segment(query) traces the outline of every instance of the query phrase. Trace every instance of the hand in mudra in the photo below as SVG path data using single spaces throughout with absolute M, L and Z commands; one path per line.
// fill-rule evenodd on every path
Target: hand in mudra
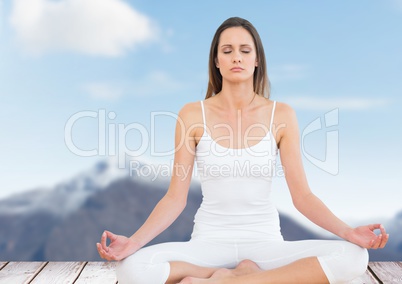
M 136 251 L 135 245 L 131 239 L 121 235 L 117 235 L 112 233 L 106 230 L 101 237 L 101 242 L 96 244 L 99 255 L 104 259 L 109 260 L 122 260 Z M 110 239 L 110 243 L 111 244 L 107 245 L 107 239 Z
M 351 234 L 349 240 L 350 241 L 362 247 L 369 249 L 375 249 L 384 248 L 388 240 L 389 236 L 386 232 L 384 227 L 380 224 L 372 224 L 374 225 L 369 225 L 357 227 L 353 229 Z M 373 230 L 380 229 L 380 233 L 378 236 Z

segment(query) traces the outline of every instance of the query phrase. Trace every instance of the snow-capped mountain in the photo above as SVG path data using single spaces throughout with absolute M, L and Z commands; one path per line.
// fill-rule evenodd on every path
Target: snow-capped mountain
M 100 260 L 95 245 L 105 228 L 119 234 L 130 235 L 141 226 L 155 205 L 165 193 L 169 184 L 169 173 L 161 166 L 136 160 L 132 166 L 120 170 L 114 160 L 107 160 L 96 163 L 92 168 L 58 184 L 52 189 L 39 189 L 27 192 L 4 199 L 0 201 L 0 260 L 6 261 L 63 260 Z M 195 181 L 191 184 L 186 208 L 176 221 L 149 244 L 170 241 L 181 241 L 188 240 L 192 231 L 194 215 L 202 199 L 199 182 Z M 398 236 L 402 227 L 402 213 L 391 220 L 387 227 L 391 235 L 390 245 L 384 250 L 374 251 L 372 260 L 402 260 L 402 238 Z M 280 214 L 282 233 L 286 240 L 312 239 L 323 238 L 301 226 L 288 217 Z
M 78 209 L 89 197 L 106 188 L 114 181 L 125 177 L 129 177 L 146 182 L 151 180 L 154 182 L 165 182 L 165 177 L 155 177 L 151 175 L 136 175 L 143 167 L 149 167 L 147 163 L 139 160 L 130 160 L 124 168 L 119 168 L 116 159 L 109 158 L 98 162 L 90 169 L 75 176 L 68 180 L 58 183 L 52 188 L 41 188 L 14 195 L 6 199 L 0 201 L 0 214 L 20 214 L 39 211 L 50 212 L 58 216 L 65 216 Z M 130 169 L 130 164 L 135 164 L 135 170 Z

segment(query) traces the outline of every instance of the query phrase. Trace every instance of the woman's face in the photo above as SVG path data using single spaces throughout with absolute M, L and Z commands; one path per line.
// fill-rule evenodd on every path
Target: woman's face
M 216 65 L 220 70 L 223 79 L 234 83 L 238 83 L 244 81 L 253 80 L 253 76 L 255 68 L 257 65 L 256 49 L 255 48 L 254 41 L 250 33 L 245 29 L 241 27 L 233 27 L 225 30 L 221 33 L 217 52 Z

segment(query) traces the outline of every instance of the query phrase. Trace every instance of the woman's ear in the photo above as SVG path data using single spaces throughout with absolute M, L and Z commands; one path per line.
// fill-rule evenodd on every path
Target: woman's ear
M 215 58 L 215 62 L 216 68 L 220 69 L 219 68 L 219 63 L 217 59 L 218 58 Z

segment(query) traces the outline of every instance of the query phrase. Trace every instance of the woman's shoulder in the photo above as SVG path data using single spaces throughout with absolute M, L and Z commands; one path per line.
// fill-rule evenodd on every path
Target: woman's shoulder
M 179 117 L 183 120 L 190 122 L 198 122 L 198 121 L 202 116 L 202 112 L 201 105 L 200 101 L 196 101 L 194 102 L 190 102 L 183 105 L 178 114 Z
M 295 112 L 294 108 L 290 105 L 284 102 L 282 102 L 276 101 L 276 111 L 285 114 L 283 115 L 287 115 L 294 114 Z
M 279 116 L 285 116 L 294 115 L 295 113 L 293 107 L 286 103 L 278 101 L 272 99 L 264 98 L 269 106 L 271 108 L 272 108 L 274 103 L 275 103 L 275 116 L 281 115 Z
M 291 109 L 291 106 L 286 103 L 278 101 L 272 98 L 261 97 L 261 98 L 264 102 L 264 104 L 266 104 L 272 108 L 274 103 L 275 103 L 275 111 L 279 110 L 284 111 L 288 110 L 286 109 Z
M 183 105 L 180 110 L 179 113 L 179 114 L 188 115 L 194 112 L 201 111 L 201 105 L 200 101 L 196 101 L 194 102 L 189 102 Z
M 283 102 L 276 101 L 275 114 L 275 119 L 274 119 L 276 123 L 293 123 L 297 122 L 297 118 L 296 113 L 293 107 L 287 103 Z

